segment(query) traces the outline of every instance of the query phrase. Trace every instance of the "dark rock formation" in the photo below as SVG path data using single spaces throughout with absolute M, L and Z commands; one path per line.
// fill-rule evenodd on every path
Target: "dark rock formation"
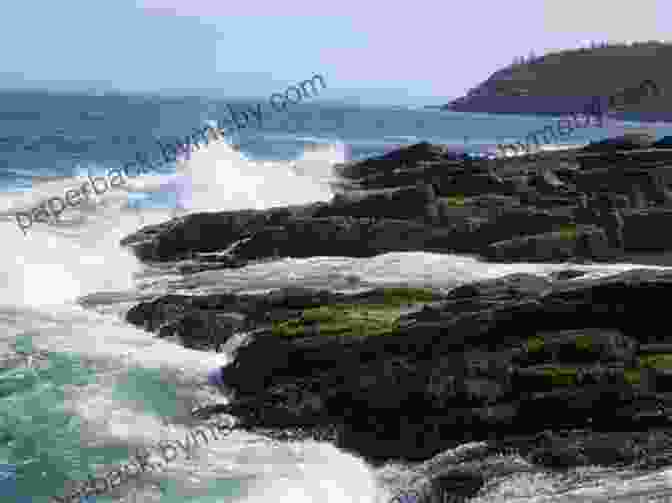
M 192 257 L 194 253 L 220 252 L 228 249 L 245 238 L 269 226 L 276 226 L 285 222 L 291 217 L 312 216 L 323 204 L 318 203 L 301 207 L 280 208 L 263 211 L 246 210 L 233 212 L 209 213 L 195 213 L 157 225 L 148 226 L 121 241 L 122 246 L 131 246 L 138 257 L 144 260 L 164 261 Z
M 654 134 L 642 133 L 630 133 L 614 138 L 610 138 L 597 142 L 591 143 L 582 149 L 583 152 L 607 152 L 642 149 L 652 148 L 656 140 Z
M 627 252 L 671 249 L 670 233 L 649 231 L 668 226 L 664 223 L 672 206 L 672 171 L 670 150 L 623 150 L 643 146 L 652 139 L 645 135 L 626 136 L 606 141 L 582 150 L 498 160 L 476 159 L 452 160 L 446 148 L 422 142 L 375 158 L 340 165 L 341 173 L 362 189 L 358 192 L 350 190 L 327 203 L 264 210 L 193 214 L 158 225 L 146 227 L 121 241 L 143 261 L 182 261 L 178 268 L 183 274 L 225 267 L 242 267 L 251 261 L 272 260 L 280 257 L 339 256 L 366 257 L 393 251 L 425 251 L 475 254 L 491 260 L 557 261 L 570 259 L 591 260 L 612 260 Z M 589 200 L 588 208 L 579 208 L 582 198 Z
M 522 237 L 515 239 L 496 242 L 490 245 L 484 255 L 491 259 L 499 261 L 564 261 L 573 257 L 583 257 L 595 259 L 607 259 L 610 255 L 606 234 L 603 230 L 590 226 L 580 226 L 569 230 L 569 232 L 556 232 Z
M 217 295 L 202 297 L 170 296 L 137 306 L 128 316 L 135 324 L 163 331 L 181 328 L 193 347 L 212 336 L 220 342 L 242 326 L 255 330 L 237 350 L 235 362 L 223 369 L 224 382 L 235 391 L 236 401 L 217 410 L 237 415 L 247 428 L 336 428 L 339 445 L 375 459 L 424 459 L 471 440 L 486 440 L 497 452 L 513 448 L 534 462 L 556 467 L 595 463 L 652 465 L 669 456 L 660 428 L 668 428 L 672 404 L 672 343 L 656 323 L 672 291 L 672 273 L 640 269 L 601 279 L 584 280 L 572 273 L 552 280 L 523 274 L 461 286 L 444 296 L 409 290 L 378 290 L 353 296 L 299 289 L 254 296 Z M 403 317 L 399 311 L 404 304 L 423 304 Z M 239 313 L 237 329 L 221 321 Z M 547 430 L 557 432 L 564 428 L 570 433 L 537 435 Z M 641 320 L 648 320 L 650 329 L 641 328 Z M 464 482 L 471 492 L 478 484 Z

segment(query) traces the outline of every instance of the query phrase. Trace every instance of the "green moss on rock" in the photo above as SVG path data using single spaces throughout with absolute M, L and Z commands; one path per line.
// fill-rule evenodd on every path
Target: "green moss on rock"
M 602 359 L 619 359 L 617 349 L 618 341 L 610 341 L 608 332 L 597 330 L 583 332 L 571 330 L 555 334 L 551 333 L 543 335 L 538 334 L 528 339 L 525 345 L 527 357 L 530 361 L 535 363 L 550 362 L 586 363 Z
M 469 201 L 463 195 L 454 194 L 454 195 L 447 196 L 441 199 L 449 206 L 458 207 L 466 206 L 464 205 Z
M 631 385 L 636 385 L 640 384 L 641 376 L 639 367 L 634 369 L 626 369 L 624 372 L 625 381 Z
M 537 353 L 542 351 L 544 347 L 544 339 L 540 337 L 534 337 L 527 340 L 526 349 L 528 353 Z
M 289 337 L 301 337 L 311 335 L 372 336 L 389 334 L 397 329 L 401 306 L 430 302 L 436 299 L 436 295 L 431 290 L 407 288 L 387 288 L 382 290 L 382 303 L 348 303 L 327 305 L 304 310 L 300 318 L 273 323 L 273 335 Z
M 592 339 L 588 334 L 584 334 L 578 336 L 575 341 L 575 346 L 578 352 L 589 352 L 593 351 L 593 344 Z
M 654 368 L 665 369 L 672 369 L 672 353 L 658 353 L 656 354 L 650 354 L 643 356 L 639 357 L 639 366 L 641 367 L 650 366 Z
M 648 367 L 661 370 L 672 369 L 672 353 L 657 353 L 655 354 L 649 354 L 638 357 L 638 368 L 625 369 L 625 378 L 628 383 L 632 385 L 639 385 L 641 382 L 641 370 Z
M 390 307 L 394 306 L 399 307 L 408 304 L 427 303 L 436 299 L 436 294 L 430 290 L 417 288 L 383 288 L 384 305 Z
M 544 370 L 544 374 L 550 378 L 552 386 L 577 386 L 577 375 L 578 369 L 575 367 L 553 367 Z
M 576 241 L 578 235 L 577 228 L 576 224 L 568 224 L 562 226 L 559 230 L 560 237 L 565 240 Z

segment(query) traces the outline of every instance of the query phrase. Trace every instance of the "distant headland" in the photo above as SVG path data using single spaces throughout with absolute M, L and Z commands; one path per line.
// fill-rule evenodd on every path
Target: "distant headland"
M 672 58 L 672 43 L 650 41 L 627 44 L 595 44 L 591 47 L 561 51 L 538 57 L 531 53 L 529 58 L 516 58 L 512 64 L 495 72 L 485 81 L 468 91 L 467 95 L 439 107 L 442 110 L 465 112 L 554 115 L 575 112 L 574 105 L 596 96 L 605 97 L 617 95 L 625 90 L 637 87 L 644 80 L 654 81 L 661 92 L 642 100 L 630 100 L 609 107 L 609 114 L 623 120 L 672 121 L 672 101 L 668 90 L 672 88 L 672 77 L 667 70 L 667 64 Z

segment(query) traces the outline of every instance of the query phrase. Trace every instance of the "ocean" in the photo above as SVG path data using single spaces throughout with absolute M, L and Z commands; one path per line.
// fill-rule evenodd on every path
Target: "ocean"
M 293 285 L 342 290 L 357 287 L 409 285 L 448 288 L 473 281 L 521 271 L 545 275 L 567 268 L 568 264 L 485 264 L 470 256 L 424 253 L 392 253 L 365 259 L 341 257 L 288 258 L 235 270 L 217 270 L 182 277 L 168 264 L 141 265 L 118 241 L 139 227 L 171 218 L 176 196 L 168 191 L 129 194 L 122 190 L 111 190 L 86 205 L 67 209 L 58 225 L 34 224 L 24 236 L 12 214 L 81 185 L 88 173 L 96 175 L 133 158 L 137 151 L 158 159 L 157 139 L 177 138 L 227 115 L 226 104 L 243 107 L 246 101 L 113 95 L 57 94 L 33 91 L 0 93 L 0 236 L 4 259 L 0 271 L 0 407 L 0 464 L 16 466 L 16 492 L 39 503 L 64 492 L 66 482 L 103 474 L 128 461 L 137 448 L 185 437 L 193 407 L 225 401 L 207 382 L 207 371 L 230 362 L 230 354 L 194 351 L 157 338 L 124 322 L 124 313 L 137 302 L 168 293 L 258 292 Z M 232 210 L 329 201 L 339 183 L 332 167 L 349 159 L 359 159 L 423 140 L 469 151 L 493 151 L 497 142 L 511 142 L 554 122 L 553 117 L 499 116 L 396 107 L 370 107 L 312 102 L 298 103 L 283 113 L 272 110 L 266 98 L 260 98 L 264 113 L 260 129 L 252 123 L 229 140 L 241 146 L 239 152 L 223 141 L 194 152 L 186 163 L 193 185 L 190 211 Z M 399 483 L 411 473 L 405 465 L 392 463 L 376 468 L 354 455 L 318 441 L 280 442 L 236 430 L 227 437 L 198 447 L 189 458 L 180 455 L 161 471 L 147 473 L 96 499 L 100 503 L 128 501 L 174 503 L 256 502 L 293 503 L 387 503 Z M 519 473 L 500 480 L 474 501 L 638 501 L 647 501 L 672 489 L 668 469 L 642 473 L 590 466 L 565 473 Z M 617 135 L 642 124 L 609 121 L 607 127 L 577 130 L 567 141 L 576 144 Z M 634 263 L 574 267 L 602 276 L 634 267 Z M 146 176 L 147 182 L 175 172 L 175 166 L 169 164 Z M 661 123 L 652 126 L 660 137 L 672 133 L 672 126 Z M 39 352 L 38 365 L 18 356 Z

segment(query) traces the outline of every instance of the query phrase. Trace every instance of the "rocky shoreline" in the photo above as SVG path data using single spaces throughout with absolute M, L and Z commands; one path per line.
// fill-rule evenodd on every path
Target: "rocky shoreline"
M 640 137 L 634 147 L 632 139 L 624 139 L 575 151 L 538 154 L 509 159 L 455 160 L 445 148 L 422 143 L 376 158 L 341 165 L 338 169 L 349 189 L 329 202 L 282 208 L 213 213 L 196 213 L 158 225 L 145 227 L 122 241 L 143 261 L 193 261 L 192 268 L 241 267 L 253 261 L 283 257 L 340 256 L 369 257 L 388 252 L 411 251 L 470 254 L 497 261 L 561 261 L 575 258 L 597 261 L 618 260 L 620 254 L 611 248 L 607 234 L 598 221 L 580 221 L 575 216 L 579 195 L 603 193 L 622 214 L 624 247 L 621 254 L 672 250 L 672 234 L 654 231 L 672 221 L 672 194 L 666 184 L 672 176 L 670 147 L 650 149 Z M 581 244 L 588 239 L 588 250 Z
M 417 469 L 429 484 L 422 494 L 429 500 L 438 490 L 469 498 L 496 472 L 491 455 L 515 452 L 533 467 L 555 469 L 595 464 L 652 468 L 669 464 L 672 453 L 672 340 L 668 340 L 660 314 L 672 289 L 672 271 L 639 269 L 599 279 L 584 279 L 582 271 L 567 271 L 549 278 L 521 274 L 460 286 L 447 293 L 411 288 L 377 289 L 359 294 L 340 294 L 294 287 L 261 295 L 167 295 L 132 307 L 126 320 L 161 337 L 171 337 L 189 348 L 211 350 L 232 342 L 234 334 L 247 333 L 235 347 L 235 361 L 222 372 L 234 402 L 198 411 L 201 417 L 220 411 L 236 415 L 247 428 L 287 435 L 317 434 L 376 463 L 394 458 L 419 463 Z M 665 224 L 672 219 L 672 198 L 666 187 L 672 151 L 619 139 L 582 150 L 498 160 L 455 160 L 444 147 L 422 143 L 376 158 L 347 164 L 338 168 L 350 189 L 327 203 L 267 210 L 193 214 L 157 226 L 145 227 L 122 241 L 143 261 L 154 262 L 180 261 L 186 273 L 205 269 L 235 267 L 279 257 L 341 256 L 368 257 L 396 250 L 470 254 L 497 261 L 618 261 L 627 254 L 664 253 L 672 248 L 672 237 Z M 579 197 L 600 192 L 609 197 L 624 219 L 621 248 L 617 248 L 601 221 L 576 221 Z M 450 450 L 472 441 L 476 459 L 466 462 Z

